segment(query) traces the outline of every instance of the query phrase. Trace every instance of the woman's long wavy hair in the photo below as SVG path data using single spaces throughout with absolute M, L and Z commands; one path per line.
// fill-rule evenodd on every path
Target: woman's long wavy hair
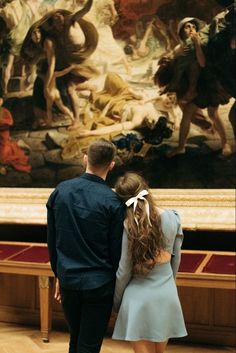
M 156 263 L 156 259 L 164 247 L 164 239 L 161 227 L 161 221 L 160 216 L 150 193 L 143 197 L 145 197 L 149 205 L 149 219 L 145 206 L 146 202 L 139 199 L 134 213 L 133 203 L 130 207 L 126 207 L 126 217 L 128 236 L 128 250 L 131 258 L 133 274 L 146 274 L 153 268 Z M 115 189 L 117 193 L 124 202 L 133 197 L 138 195 L 141 190 L 148 190 L 147 184 L 141 176 L 135 173 L 128 172 L 119 178 L 115 186 Z M 151 225 L 150 225 L 149 220 L 150 219 Z

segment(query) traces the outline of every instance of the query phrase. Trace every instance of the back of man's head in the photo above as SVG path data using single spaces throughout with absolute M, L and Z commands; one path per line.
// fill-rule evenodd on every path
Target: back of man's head
M 87 155 L 89 166 L 93 168 L 100 169 L 104 169 L 109 167 L 114 158 L 116 153 L 116 149 L 115 145 L 111 142 L 107 140 L 103 139 L 100 139 L 93 142 L 89 145 Z

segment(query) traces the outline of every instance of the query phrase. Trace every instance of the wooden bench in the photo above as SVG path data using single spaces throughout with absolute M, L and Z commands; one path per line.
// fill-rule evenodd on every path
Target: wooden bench
M 40 322 L 42 338 L 44 342 L 49 342 L 49 333 L 51 329 L 52 305 L 52 291 L 54 279 L 54 275 L 51 269 L 48 256 L 47 244 L 36 243 L 12 242 L 0 241 L 0 273 L 18 274 L 36 276 L 38 276 L 40 305 Z
M 44 342 L 49 342 L 49 334 L 51 329 L 52 305 L 53 298 L 52 294 L 53 282 L 53 275 L 50 266 L 46 244 L 15 242 L 0 242 L 0 273 L 19 274 L 37 276 L 39 281 L 40 301 L 40 318 L 42 338 Z M 235 290 L 235 253 L 231 252 L 183 250 L 180 268 L 177 277 L 177 287 L 192 287 L 209 288 L 230 289 Z

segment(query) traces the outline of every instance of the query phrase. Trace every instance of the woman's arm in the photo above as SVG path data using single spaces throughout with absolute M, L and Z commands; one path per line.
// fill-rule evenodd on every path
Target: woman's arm
M 56 78 L 61 77 L 65 75 L 75 69 L 78 66 L 75 64 L 73 64 L 68 67 L 64 69 L 59 71 L 55 71 L 54 73 L 54 77 Z
M 88 13 L 92 6 L 93 2 L 93 0 L 88 0 L 83 8 L 78 11 L 71 16 L 71 22 L 77 21 L 79 20 Z
M 176 235 L 173 247 L 173 249 L 171 261 L 171 265 L 173 273 L 174 278 L 176 278 L 176 277 L 179 267 L 181 259 L 181 248 L 183 240 L 183 232 L 181 224 L 181 222 L 179 214 L 175 211 L 173 211 L 175 215 L 176 221 Z
M 110 133 L 122 131 L 126 127 L 125 124 L 127 123 L 116 123 L 116 124 L 99 128 L 94 130 L 83 130 L 79 132 L 79 136 L 83 137 L 90 136 L 96 136 L 110 134 Z
M 140 104 L 140 112 L 138 112 L 135 108 L 132 121 L 127 121 L 123 123 L 117 123 L 113 125 L 107 126 L 93 130 L 86 130 L 79 132 L 80 137 L 91 136 L 104 135 L 108 134 L 125 130 L 132 130 L 138 127 L 143 123 L 144 117 L 142 113 L 143 108 Z
M 173 250 L 173 254 L 171 260 L 171 265 L 173 273 L 174 278 L 176 278 L 176 277 L 179 267 L 181 259 L 181 248 L 183 240 L 183 235 L 181 235 L 177 234 L 176 237 L 174 244 Z
M 116 281 L 114 297 L 113 302 L 113 306 L 115 311 L 118 312 L 126 286 L 127 286 L 132 276 L 131 267 L 131 263 L 130 258 L 128 255 L 128 239 L 126 230 L 124 228 L 122 243 L 122 247 L 121 256 L 118 269 L 116 275 Z

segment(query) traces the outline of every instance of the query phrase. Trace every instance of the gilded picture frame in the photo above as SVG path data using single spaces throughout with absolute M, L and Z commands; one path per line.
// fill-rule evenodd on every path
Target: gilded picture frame
M 158 207 L 171 208 L 178 209 L 182 219 L 184 229 L 192 231 L 222 231 L 235 232 L 236 219 L 235 218 L 235 191 L 231 189 L 216 190 L 212 189 L 207 190 L 201 189 L 196 190 L 184 189 L 151 189 Z M 32 189 L 24 188 L 0 188 L 0 224 L 7 224 L 46 225 L 46 203 L 49 196 L 53 189 L 37 188 Z
M 235 160 L 234 148 L 235 142 L 235 99 L 232 89 L 235 82 L 220 82 L 227 94 L 220 96 L 219 115 L 225 130 L 226 142 L 211 114 L 207 117 L 207 106 L 203 106 L 199 122 L 193 121 L 184 147 L 178 151 L 182 117 L 180 106 L 170 101 L 172 110 L 161 105 L 164 95 L 161 72 L 156 75 L 161 60 L 180 43 L 180 24 L 183 19 L 200 19 L 202 28 L 207 24 L 218 36 L 225 24 L 229 32 L 228 47 L 232 46 L 230 25 L 233 2 L 228 0 L 195 1 L 167 0 L 159 1 L 119 0 L 89 1 L 37 0 L 34 6 L 27 0 L 2 1 L 0 11 L 1 73 L 3 106 L 10 114 L 3 115 L 4 120 L 0 129 L 0 223 L 46 224 L 46 201 L 50 193 L 59 182 L 80 175 L 84 170 L 82 159 L 90 140 L 102 137 L 112 139 L 119 149 L 114 173 L 107 179 L 112 188 L 116 178 L 126 170 L 133 170 L 143 174 L 153 191 L 157 204 L 164 207 L 178 208 L 182 214 L 184 227 L 193 230 L 206 230 L 211 229 L 233 231 L 235 227 L 234 204 L 235 171 L 233 167 Z M 62 16 L 78 21 L 86 38 L 86 61 L 79 51 L 79 61 L 64 62 L 64 57 L 60 53 L 59 39 L 55 36 L 56 27 L 52 27 L 52 17 L 58 12 Z M 98 114 L 98 106 L 87 106 L 91 95 L 97 97 L 97 92 L 104 92 L 105 88 L 114 89 L 114 79 L 117 86 L 128 97 L 128 105 L 118 100 L 118 110 L 112 109 L 108 101 Z M 72 64 L 72 73 L 64 72 L 65 79 L 59 88 L 59 80 L 54 87 L 52 79 L 49 87 L 45 82 L 50 62 L 46 62 L 46 70 L 42 63 L 48 53 L 47 46 L 54 45 L 56 64 L 54 72 L 67 71 Z M 47 89 L 51 87 L 51 92 L 55 88 L 59 89 L 59 97 L 67 108 L 56 107 L 49 115 Z M 64 84 L 66 92 L 76 86 L 74 93 L 80 98 L 77 107 L 66 103 L 67 97 L 63 97 Z M 44 34 L 44 44 L 35 48 L 32 43 L 32 33 L 39 28 Z M 219 78 L 227 76 L 224 70 L 231 68 L 218 60 L 214 68 Z M 153 108 L 160 123 L 154 133 L 147 121 L 152 124 Z M 94 86 L 79 86 L 88 83 L 92 75 L 99 89 L 94 91 Z M 133 112 L 138 112 L 139 126 L 133 124 Z M 181 94 L 173 88 L 176 82 L 170 81 L 178 103 Z M 189 66 L 185 74 L 189 83 L 192 72 Z M 77 78 L 74 65 L 78 65 L 81 75 Z M 90 59 L 93 67 L 80 65 Z M 179 81 L 177 86 L 182 89 L 185 81 Z M 100 134 L 90 135 L 97 129 L 102 129 Z M 92 24 L 89 31 L 84 20 Z M 101 77 L 103 72 L 103 82 L 94 77 Z M 75 120 L 79 130 L 73 128 Z M 31 11 L 31 18 L 24 16 Z M 116 123 L 121 127 L 112 129 Z M 43 96 L 44 102 L 37 103 Z M 177 147 L 178 153 L 171 154 Z M 203 40 L 205 31 L 200 34 Z M 101 97 L 94 99 L 97 103 Z M 146 115 L 150 113 L 150 120 Z

